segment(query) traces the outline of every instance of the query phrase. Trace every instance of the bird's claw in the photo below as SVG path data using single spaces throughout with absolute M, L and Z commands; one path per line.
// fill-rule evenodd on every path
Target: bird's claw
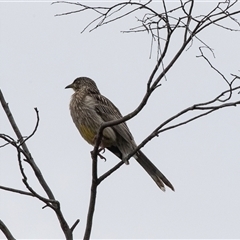
M 101 149 L 98 149 L 97 155 L 102 159 L 105 161 L 108 160 L 101 154 L 100 153 L 102 150 L 104 154 L 105 150 L 104 148 L 99 148 Z M 91 151 L 91 155 L 93 156 L 94 151 Z
M 101 154 L 99 153 L 101 152 L 105 153 L 105 148 L 100 148 L 98 151 L 98 156 L 106 162 L 107 159 Z
M 98 152 L 98 156 L 106 162 L 107 159 L 102 155 Z M 105 151 L 105 150 L 104 149 L 104 151 Z
M 100 148 L 99 150 L 99 154 L 101 152 L 105 153 L 105 148 Z

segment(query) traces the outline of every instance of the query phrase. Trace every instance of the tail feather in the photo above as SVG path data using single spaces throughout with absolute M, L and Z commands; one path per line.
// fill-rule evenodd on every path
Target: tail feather
M 173 186 L 170 182 L 159 170 L 144 154 L 140 151 L 134 156 L 136 160 L 145 170 L 151 177 L 155 182 L 161 190 L 165 191 L 165 187 L 164 184 L 170 188 L 174 191 L 174 187 Z

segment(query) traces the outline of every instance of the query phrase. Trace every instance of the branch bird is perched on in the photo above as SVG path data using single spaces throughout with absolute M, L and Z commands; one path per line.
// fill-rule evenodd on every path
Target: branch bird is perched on
M 71 88 L 75 91 L 71 98 L 70 107 L 70 111 L 73 121 L 83 138 L 90 144 L 94 146 L 99 129 L 102 123 L 122 118 L 121 114 L 117 107 L 107 98 L 100 94 L 95 82 L 91 79 L 86 77 L 80 77 L 75 79 L 73 83 L 67 86 L 66 88 Z M 103 131 L 100 147 L 102 148 L 106 148 L 122 160 L 136 148 L 136 144 L 130 131 L 125 122 L 114 126 L 106 127 Z M 175 189 L 168 180 L 146 156 L 139 150 L 134 156 L 133 156 L 136 160 L 152 178 L 161 190 L 165 191 L 165 188 L 164 184 L 173 190 Z M 128 165 L 128 160 L 124 162 Z

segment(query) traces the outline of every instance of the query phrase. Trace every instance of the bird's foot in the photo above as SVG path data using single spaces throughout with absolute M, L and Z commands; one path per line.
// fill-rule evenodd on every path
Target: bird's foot
M 101 154 L 99 153 L 102 152 L 104 153 L 105 152 L 105 148 L 100 148 L 98 151 L 98 156 L 105 161 L 108 160 Z
M 97 154 L 99 157 L 105 161 L 108 160 L 99 152 L 103 152 L 104 153 L 105 152 L 105 148 L 99 148 Z M 93 151 L 91 151 L 91 154 L 93 154 Z

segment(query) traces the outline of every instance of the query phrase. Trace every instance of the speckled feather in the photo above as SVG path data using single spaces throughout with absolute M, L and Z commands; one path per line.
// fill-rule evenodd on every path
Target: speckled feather
M 89 78 L 85 77 L 81 77 L 76 79 L 73 83 L 67 86 L 66 88 L 71 88 L 75 91 L 70 102 L 70 110 L 73 121 L 82 136 L 89 144 L 94 145 L 98 131 L 102 123 L 118 119 L 122 117 L 121 113 L 115 105 L 107 98 L 100 94 L 95 82 Z M 106 148 L 112 152 L 122 160 L 131 152 L 136 148 L 136 144 L 130 131 L 128 128 L 126 123 L 122 123 L 114 126 L 105 128 L 103 132 L 101 147 Z M 145 155 L 140 150 L 133 156 L 137 161 L 148 173 L 160 188 L 165 191 L 164 183 L 173 190 L 174 190 L 173 186 L 167 179 Z

